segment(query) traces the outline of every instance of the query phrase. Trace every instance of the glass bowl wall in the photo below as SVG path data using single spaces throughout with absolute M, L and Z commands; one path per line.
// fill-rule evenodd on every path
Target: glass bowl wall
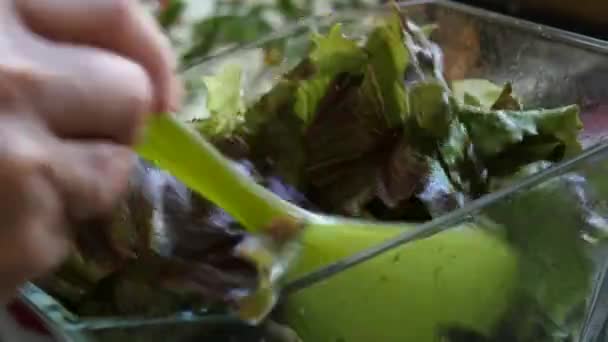
M 587 150 L 582 159 L 513 185 L 497 195 L 491 195 L 458 212 L 456 221 L 474 220 L 487 214 L 500 223 L 521 225 L 534 223 L 535 216 L 518 215 L 519 221 L 513 222 L 509 215 L 523 209 L 517 203 L 525 203 L 527 194 L 533 193 L 534 188 L 565 173 L 579 171 L 592 180 L 601 176 L 596 171 L 606 166 L 605 153 L 589 149 L 596 143 L 602 141 L 608 129 L 608 98 L 608 48 L 604 42 L 499 15 L 446 1 L 410 1 L 402 5 L 405 12 L 418 24 L 439 24 L 431 39 L 442 47 L 445 55 L 445 71 L 448 79 L 483 78 L 499 83 L 510 82 L 527 105 L 533 107 L 549 107 L 577 103 L 582 106 L 585 125 L 583 136 Z M 120 317 L 87 318 L 75 316 L 35 286 L 29 285 L 22 290 L 22 300 L 41 316 L 59 340 L 100 342 L 105 341 L 188 341 L 221 335 L 226 340 L 235 340 L 237 331 L 243 331 L 238 341 L 255 341 L 255 335 L 230 317 L 190 313 L 177 313 L 169 317 L 148 318 Z M 341 13 L 329 17 L 305 19 L 257 43 L 202 58 L 199 64 L 191 67 L 184 73 L 188 79 L 195 81 L 203 75 L 215 73 L 226 63 L 238 63 L 244 67 L 245 96 L 251 101 L 267 91 L 282 72 L 299 61 L 308 51 L 310 34 L 314 31 L 325 32 L 334 22 L 341 22 L 347 35 L 358 35 L 370 28 L 374 17 L 383 11 Z M 588 316 L 581 341 L 595 341 L 606 318 L 599 305 L 589 305 L 586 310 Z M 200 115 L 204 107 L 204 94 L 193 94 L 188 100 L 183 116 Z M 597 279 L 603 280 L 602 246 L 585 241 L 589 245 L 590 257 L 597 260 Z M 597 281 L 598 286 L 589 291 L 590 303 L 600 303 L 604 298 L 600 289 L 603 282 Z M 267 53 L 276 48 L 283 58 L 280 63 L 270 66 L 265 62 Z M 555 199 L 564 198 L 571 196 L 571 191 L 555 192 Z M 576 221 L 584 232 L 585 221 Z M 608 195 L 598 192 L 598 203 L 603 203 L 601 195 Z

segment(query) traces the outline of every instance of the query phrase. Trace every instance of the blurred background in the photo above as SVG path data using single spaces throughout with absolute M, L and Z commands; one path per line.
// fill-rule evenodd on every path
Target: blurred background
M 274 32 L 281 32 L 281 28 L 315 15 L 329 15 L 333 12 L 346 9 L 364 9 L 389 2 L 391 0 L 140 0 L 149 5 L 157 14 L 180 57 L 180 65 L 184 68 L 197 65 L 223 50 L 253 42 L 265 37 Z M 457 2 L 487 9 L 531 21 L 603 39 L 608 39 L 608 0 L 455 0 Z M 201 112 L 203 98 L 202 92 L 194 91 L 188 101 L 188 106 L 182 110 L 182 115 L 188 118 L 196 118 L 207 115 Z M 281 52 L 274 54 L 274 49 L 267 49 L 262 57 L 242 56 L 241 65 L 250 65 L 255 58 L 263 58 L 265 64 L 271 64 L 281 56 Z M 200 79 L 186 80 L 188 90 L 200 87 Z M 426 0 L 405 0 L 417 2 Z
M 162 21 L 167 27 L 172 27 L 172 36 L 177 46 L 180 41 L 187 42 L 188 47 L 183 46 L 182 55 L 204 56 L 221 47 L 243 44 L 260 38 L 288 23 L 292 23 L 308 16 L 328 14 L 335 10 L 350 8 L 360 9 L 386 2 L 386 0 L 146 0 L 152 4 L 157 5 L 159 1 L 165 9 Z M 558 0 L 456 0 L 460 2 L 492 10 L 524 19 L 608 40 L 608 0 L 580 0 L 576 1 Z
M 483 7 L 525 19 L 596 37 L 603 39 L 608 39 L 608 0 L 579 0 L 575 1 L 569 0 L 458 0 L 460 2 Z

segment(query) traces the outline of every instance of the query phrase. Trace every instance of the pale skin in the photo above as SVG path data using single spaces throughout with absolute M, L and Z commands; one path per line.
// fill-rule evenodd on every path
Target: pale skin
M 131 148 L 137 141 L 146 115 L 174 110 L 179 106 L 181 88 L 174 74 L 175 59 L 166 40 L 151 18 L 139 9 L 135 0 L 0 0 L 0 129 L 0 302 L 10 299 L 22 283 L 50 272 L 61 263 L 69 252 L 71 226 L 76 222 L 108 214 L 123 194 L 134 158 Z

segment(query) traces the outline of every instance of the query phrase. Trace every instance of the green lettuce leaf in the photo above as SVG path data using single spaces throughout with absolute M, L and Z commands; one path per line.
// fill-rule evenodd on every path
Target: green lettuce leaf
M 409 51 L 405 44 L 400 14 L 396 13 L 386 18 L 385 22 L 374 30 L 370 35 L 364 50 L 369 54 L 370 62 L 366 72 L 363 89 L 375 89 L 380 96 L 384 116 L 390 127 L 402 124 L 408 112 L 408 107 L 404 81 L 405 72 L 409 62 Z
M 458 101 L 465 104 L 479 107 L 489 109 L 493 106 L 500 97 L 504 89 L 487 80 L 483 79 L 464 79 L 466 80 L 453 81 L 452 86 L 453 94 Z
M 331 82 L 331 78 L 325 77 L 321 77 L 310 80 L 303 81 L 297 90 L 297 100 L 294 106 L 297 114 L 304 122 L 310 122 L 316 114 L 319 104 L 325 95 Z
M 456 119 L 452 121 L 447 137 L 440 141 L 438 147 L 438 158 L 452 184 L 458 191 L 463 193 L 465 199 L 473 198 L 477 198 L 486 193 L 488 188 L 488 176 L 485 165 L 485 161 L 481 160 L 475 152 L 474 146 L 468 133 L 464 125 Z
M 470 139 L 464 125 L 457 120 L 453 120 L 450 124 L 447 136 L 439 145 L 439 152 L 443 161 L 449 170 L 453 170 L 458 168 L 460 163 L 461 163 L 465 160 L 470 143 Z
M 204 135 L 213 137 L 220 136 L 228 136 L 234 132 L 244 121 L 245 105 L 242 94 L 242 69 L 237 65 L 231 64 L 227 66 L 217 75 L 204 77 L 203 80 L 207 89 L 207 107 L 210 113 L 209 118 L 200 120 L 196 124 L 199 129 Z
M 506 83 L 501 93 L 492 106 L 491 109 L 496 110 L 522 110 L 522 105 L 519 99 L 514 95 L 511 83 Z
M 485 109 L 502 110 L 522 110 L 522 105 L 518 97 L 514 94 L 511 83 L 506 83 L 502 88 L 499 86 L 487 80 L 481 79 L 466 79 L 452 82 L 452 88 L 454 97 L 461 103 Z
M 511 146 L 521 143 L 526 139 L 532 137 L 544 137 L 550 140 L 559 142 L 564 146 L 566 155 L 571 155 L 580 151 L 581 146 L 578 140 L 578 134 L 582 126 L 579 115 L 579 108 L 575 105 L 553 109 L 541 110 L 514 111 L 510 110 L 486 110 L 467 105 L 460 105 L 458 110 L 460 119 L 466 127 L 477 150 L 484 158 L 496 156 Z
M 302 80 L 297 91 L 297 99 L 295 103 L 295 111 L 304 122 L 310 122 L 313 118 L 333 79 L 341 73 L 348 72 L 356 72 L 360 70 L 367 57 L 363 49 L 353 40 L 348 39 L 343 35 L 341 25 L 337 24 L 331 28 L 327 36 L 317 34 L 313 36 L 312 40 L 315 46 L 310 56 L 310 62 L 316 69 L 316 76 L 309 80 Z
M 426 83 L 418 83 L 412 86 L 409 90 L 409 100 L 411 113 L 415 116 L 418 126 L 428 132 L 433 136 L 437 138 L 443 138 L 448 134 L 453 117 L 452 111 L 450 106 L 447 92 L 442 85 L 436 82 L 428 82 Z
M 306 154 L 304 142 L 304 133 L 305 123 L 295 112 L 294 104 L 296 100 L 298 83 L 287 78 L 280 81 L 269 93 L 265 95 L 245 113 L 246 123 L 244 127 L 245 137 L 250 146 L 251 158 L 257 163 L 267 164 L 271 166 L 273 172 L 279 175 L 289 183 L 295 185 L 299 185 L 303 182 Z
M 342 25 L 335 24 L 326 36 L 315 34 L 312 39 L 315 45 L 315 49 L 310 53 L 310 59 L 317 68 L 319 73 L 321 74 L 334 76 L 342 72 L 353 71 L 358 70 L 367 59 L 365 52 L 358 45 L 356 41 L 346 38 L 342 30 Z

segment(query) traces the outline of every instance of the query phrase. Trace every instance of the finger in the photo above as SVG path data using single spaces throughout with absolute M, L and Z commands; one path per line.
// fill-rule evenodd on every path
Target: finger
M 23 41 L 21 50 L 24 60 L 36 60 L 37 56 L 45 56 L 45 60 L 36 64 L 24 62 L 20 64 L 0 65 L 0 75 L 7 82 L 20 90 L 22 95 L 30 102 L 47 122 L 52 130 L 62 137 L 74 138 L 89 137 L 115 140 L 120 143 L 133 143 L 146 113 L 150 111 L 152 92 L 148 76 L 140 66 L 120 56 L 92 48 L 56 45 L 37 40 Z
M 8 115 L 18 113 L 29 116 L 33 115 L 34 110 L 27 100 L 19 90 L 18 86 L 12 82 L 10 77 L 7 77 L 4 73 L 0 71 L 0 115 Z M 0 70 L 2 70 L 1 65 Z
M 130 174 L 135 161 L 133 152 L 127 148 L 117 145 L 100 142 L 60 142 L 56 149 L 55 156 L 49 164 L 48 173 L 52 182 L 59 190 L 65 202 L 69 219 L 73 222 L 82 222 L 92 218 L 109 216 L 124 193 L 127 187 Z
M 1 116 L 0 121 L 0 191 L 0 213 L 3 223 L 0 229 L 0 268 L 3 280 L 18 283 L 39 275 L 57 266 L 66 255 L 68 247 L 68 240 L 63 219 L 63 209 L 60 198 L 43 175 L 44 160 L 48 155 L 44 150 L 45 136 L 30 122 L 16 116 Z
M 131 171 L 135 161 L 135 154 L 128 148 L 112 143 L 88 140 L 82 142 L 58 139 L 45 129 L 39 118 L 22 109 L 20 95 L 13 85 L 0 72 L 0 155 L 10 156 L 12 160 L 35 165 L 37 171 L 43 173 L 60 191 L 73 218 L 84 219 L 109 212 L 127 186 Z
M 69 235 L 64 217 L 60 198 L 48 182 L 40 175 L 32 174 L 27 177 L 19 177 L 18 179 L 4 178 L 0 187 L 0 192 L 6 195 L 6 191 L 10 191 L 11 196 L 0 201 L 0 212 L 4 217 L 13 216 L 13 224 L 2 226 L 0 246 L 0 276 L 5 286 L 7 281 L 10 287 L 16 287 L 28 280 L 41 276 L 51 271 L 61 263 L 67 255 L 69 250 Z M 1 175 L 6 177 L 6 172 Z M 12 185 L 6 186 L 7 182 Z
M 142 65 L 150 75 L 154 86 L 155 105 L 152 110 L 159 111 L 166 111 L 175 109 L 179 103 L 181 92 L 180 84 L 174 75 L 175 63 L 175 58 L 171 51 L 169 43 L 151 17 L 137 6 L 137 1 L 131 0 L 53 0 L 21 0 L 16 3 L 20 12 L 29 26 L 34 30 L 45 37 L 53 40 L 99 47 L 110 50 L 133 60 Z
M 12 215 L 19 215 L 16 219 L 16 223 L 10 228 L 11 232 L 3 237 L 2 260 L 1 270 L 15 270 L 13 279 L 22 282 L 42 275 L 52 270 L 60 264 L 68 254 L 70 242 L 67 222 L 65 218 L 61 199 L 58 194 L 48 181 L 40 174 L 32 173 L 15 181 L 19 187 L 14 187 L 10 201 L 21 202 L 21 207 Z M 7 214 L 7 210 L 14 206 L 0 204 L 0 212 Z

